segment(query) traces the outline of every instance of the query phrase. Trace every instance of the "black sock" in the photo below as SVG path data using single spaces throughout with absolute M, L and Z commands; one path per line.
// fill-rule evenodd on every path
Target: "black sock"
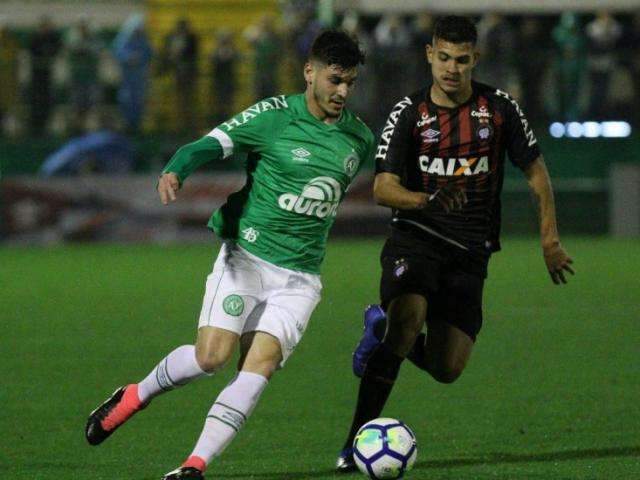
M 410 352 L 408 353 L 407 358 L 409 360 L 415 365 L 419 368 L 426 371 L 425 353 L 426 343 L 426 333 L 420 333 L 417 337 L 415 342 Z
M 368 360 L 360 385 L 357 404 L 350 432 L 343 448 L 350 448 L 357 432 L 364 423 L 379 417 L 390 394 L 399 371 L 403 358 L 393 353 L 382 342 Z

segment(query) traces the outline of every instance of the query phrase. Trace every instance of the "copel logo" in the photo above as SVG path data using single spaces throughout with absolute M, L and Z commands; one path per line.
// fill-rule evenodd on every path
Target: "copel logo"
M 330 177 L 323 176 L 314 178 L 304 186 L 302 193 L 298 195 L 291 193 L 286 193 L 281 195 L 278 200 L 279 207 L 287 211 L 292 211 L 296 213 L 324 218 L 330 215 L 336 216 L 337 209 L 342 196 L 340 184 L 334 179 Z

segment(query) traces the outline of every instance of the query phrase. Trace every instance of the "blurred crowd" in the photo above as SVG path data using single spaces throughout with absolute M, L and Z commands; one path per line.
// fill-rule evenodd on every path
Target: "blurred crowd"
M 172 31 L 153 44 L 141 15 L 130 17 L 118 31 L 102 32 L 93 28 L 89 17 L 69 26 L 56 25 L 46 16 L 30 32 L 13 32 L 0 18 L 0 124 L 3 137 L 59 135 L 66 136 L 106 128 L 131 134 L 199 132 L 223 120 L 252 101 L 279 93 L 297 92 L 303 88 L 301 71 L 310 43 L 321 27 L 313 9 L 285 9 L 280 17 L 266 15 L 239 33 L 222 27 L 212 33 L 199 31 L 185 19 L 178 19 Z M 640 15 L 614 15 L 606 10 L 587 15 L 564 13 L 559 16 L 506 16 L 490 13 L 478 18 L 480 62 L 474 78 L 507 91 L 520 101 L 532 122 L 539 124 L 555 121 L 619 119 L 640 123 Z M 377 130 L 398 98 L 430 81 L 424 50 L 431 40 L 434 17 L 426 12 L 409 16 L 391 14 L 380 17 L 362 16 L 351 10 L 338 17 L 338 25 L 359 37 L 368 57 L 350 105 Z M 171 104 L 172 123 L 160 117 L 153 119 L 153 105 Z M 164 90 L 152 88 L 161 81 L 170 86 Z

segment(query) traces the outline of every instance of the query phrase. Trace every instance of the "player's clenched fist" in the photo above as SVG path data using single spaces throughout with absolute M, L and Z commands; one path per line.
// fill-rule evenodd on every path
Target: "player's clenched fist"
M 160 176 L 157 189 L 161 200 L 164 205 L 166 205 L 171 201 L 172 202 L 176 200 L 176 193 L 180 188 L 180 183 L 176 174 L 169 172 L 170 173 L 165 173 Z
M 438 205 L 447 213 L 452 211 L 461 210 L 468 200 L 465 191 L 461 186 L 454 184 L 448 184 L 440 188 L 434 193 L 428 197 L 427 207 L 431 207 L 434 205 Z

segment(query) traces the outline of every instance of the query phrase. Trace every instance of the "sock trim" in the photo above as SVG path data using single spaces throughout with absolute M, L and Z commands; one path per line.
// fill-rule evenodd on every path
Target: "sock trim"
M 219 417 L 215 415 L 209 415 L 205 418 L 209 418 L 217 420 L 222 423 L 232 428 L 235 432 L 239 432 L 239 429 L 235 426 L 229 422 L 226 421 Z
M 215 405 L 220 405 L 224 407 L 237 413 L 242 416 L 245 422 L 246 422 L 247 418 L 245 414 L 241 411 L 237 409 L 225 404 L 221 402 L 216 401 L 214 404 Z

